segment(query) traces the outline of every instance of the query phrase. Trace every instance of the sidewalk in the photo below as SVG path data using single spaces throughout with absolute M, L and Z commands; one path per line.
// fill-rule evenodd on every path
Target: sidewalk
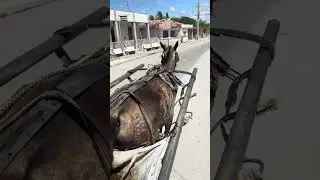
M 160 48 L 156 50 L 146 51 L 140 51 L 136 52 L 136 54 L 129 55 L 125 55 L 120 57 L 114 57 L 110 59 L 110 65 L 111 67 L 114 66 L 127 62 L 138 59 L 148 56 L 153 55 L 159 53 L 163 52 L 162 51 L 161 46 Z M 198 40 L 190 40 L 184 43 L 180 43 L 179 41 L 179 49 L 193 45 L 197 45 L 207 41 L 211 39 L 208 38 L 202 38 Z
M 47 4 L 52 3 L 58 1 L 62 1 L 60 0 L 0 0 L 0 18 L 3 18 L 14 14 L 28 10 L 34 8 Z

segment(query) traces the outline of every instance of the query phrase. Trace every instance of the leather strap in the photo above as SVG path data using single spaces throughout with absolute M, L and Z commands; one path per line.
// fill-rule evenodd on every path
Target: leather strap
M 9 165 L 14 158 L 25 146 L 39 130 L 41 130 L 52 118 L 62 107 L 66 103 L 55 99 L 48 98 L 48 94 L 49 92 L 45 92 L 28 104 L 19 112 L 13 117 L 10 119 L 19 119 L 12 125 L 8 127 L 3 128 L 0 137 L 0 173 L 4 171 Z M 104 78 L 108 76 L 106 69 L 103 65 L 91 64 L 86 67 L 77 72 L 76 72 L 71 75 L 65 80 L 58 85 L 57 88 L 60 92 L 65 92 L 71 99 L 75 98 L 95 83 Z M 99 155 L 99 150 L 96 149 Z M 103 161 L 102 164 L 106 164 Z

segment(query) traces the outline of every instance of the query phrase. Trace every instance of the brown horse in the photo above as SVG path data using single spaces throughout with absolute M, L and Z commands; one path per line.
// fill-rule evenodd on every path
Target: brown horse
M 164 125 L 165 127 L 165 136 L 169 133 L 172 122 L 173 114 L 173 108 L 179 81 L 173 73 L 176 67 L 176 63 L 180 60 L 177 52 L 178 42 L 176 42 L 174 46 L 167 46 L 160 43 L 163 50 L 161 63 L 148 71 L 145 76 L 132 83 L 125 86 L 117 90 L 111 97 L 111 108 L 110 115 L 111 124 L 116 127 L 117 130 L 115 142 L 115 148 L 122 150 L 135 148 L 144 145 L 148 145 L 152 144 L 161 138 L 161 130 Z
M 114 133 L 111 128 L 109 123 L 107 98 L 106 89 L 109 79 L 109 74 L 104 64 L 88 63 L 89 64 L 53 73 L 32 84 L 28 84 L 19 89 L 15 95 L 2 107 L 0 114 L 0 155 L 1 157 L 6 156 L 10 159 L 9 161 L 5 158 L 0 159 L 0 180 L 20 180 L 25 179 L 35 180 L 52 179 L 60 180 L 75 179 L 79 180 L 98 179 L 104 180 L 109 179 L 113 158 L 113 147 Z M 5 130 L 11 127 L 11 133 L 8 137 L 12 139 L 16 135 L 29 128 L 39 121 L 39 117 L 30 117 L 30 112 L 41 112 L 37 114 L 42 118 L 41 113 L 45 115 L 52 111 L 62 101 L 53 101 L 52 106 L 43 106 L 39 106 L 51 102 L 49 96 L 34 104 L 38 109 L 31 108 L 23 113 L 17 120 L 11 119 L 23 111 L 29 103 L 35 100 L 39 95 L 53 90 L 57 91 L 64 87 L 68 87 L 70 91 L 64 94 L 78 92 L 74 99 L 76 103 L 80 106 L 81 111 L 74 112 L 73 106 L 64 104 L 61 107 L 39 131 L 35 133 L 27 143 L 22 144 L 23 139 L 30 136 L 30 130 L 25 137 L 21 136 L 13 141 L 7 141 L 3 138 L 8 131 Z M 15 153 L 4 154 L 5 150 L 8 146 L 15 147 L 22 143 L 20 149 L 8 148 Z M 89 119 L 83 120 L 85 115 Z M 77 115 L 75 119 L 72 113 Z M 79 126 L 81 120 L 83 126 Z M 86 124 L 89 128 L 85 130 Z M 10 123 L 14 125 L 9 126 Z M 94 141 L 97 139 L 101 141 Z M 86 87 L 83 86 L 87 83 Z

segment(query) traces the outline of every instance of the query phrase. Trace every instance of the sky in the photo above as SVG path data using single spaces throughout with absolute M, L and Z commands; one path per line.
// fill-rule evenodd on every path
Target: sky
M 131 11 L 139 13 L 144 13 L 150 15 L 155 15 L 157 11 L 161 11 L 164 16 L 167 11 L 170 17 L 175 17 L 186 16 L 196 18 L 197 11 L 196 7 L 198 0 L 110 0 L 110 5 L 111 9 L 114 9 L 126 11 Z M 210 0 L 199 0 L 200 5 L 200 19 L 204 20 L 208 22 L 210 21 L 210 14 L 209 16 L 210 8 Z

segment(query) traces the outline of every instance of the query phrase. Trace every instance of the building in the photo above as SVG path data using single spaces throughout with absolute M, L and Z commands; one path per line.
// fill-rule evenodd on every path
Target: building
M 150 31 L 151 37 L 157 37 L 161 39 L 166 38 L 183 38 L 184 40 L 185 41 L 193 38 L 193 33 L 192 31 L 193 25 L 189 24 L 184 24 L 168 19 L 165 19 L 161 20 L 156 20 L 150 21 Z
M 147 14 L 144 14 L 132 12 L 128 12 L 116 10 L 110 10 L 110 19 L 111 23 L 110 24 L 111 28 L 110 33 L 110 38 L 111 42 L 117 42 L 122 41 L 133 40 L 138 41 L 136 40 L 140 39 L 150 38 L 149 21 L 149 18 Z

